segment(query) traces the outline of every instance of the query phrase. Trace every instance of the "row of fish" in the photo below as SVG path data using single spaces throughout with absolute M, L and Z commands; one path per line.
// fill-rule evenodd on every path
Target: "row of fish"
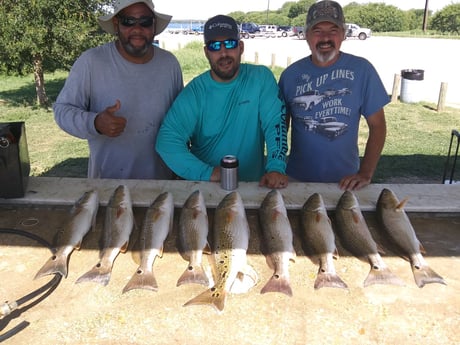
M 362 213 L 356 196 L 350 191 L 345 191 L 338 201 L 335 212 L 335 225 L 334 230 L 320 194 L 315 193 L 307 200 L 302 209 L 301 216 L 302 229 L 306 239 L 306 245 L 310 247 L 310 252 L 317 256 L 319 267 L 318 275 L 314 285 L 317 289 L 326 286 L 332 287 L 347 288 L 347 286 L 337 274 L 333 265 L 333 257 L 337 254 L 334 231 L 335 230 L 343 247 L 355 256 L 370 264 L 370 271 L 364 282 L 364 286 L 375 284 L 383 284 L 404 285 L 402 281 L 388 268 L 380 254 L 384 251 L 375 241 L 367 225 Z M 381 237 L 387 239 L 393 251 L 410 261 L 415 281 L 420 288 L 429 283 L 438 283 L 445 284 L 445 280 L 430 268 L 423 257 L 424 250 L 403 207 L 406 201 L 400 202 L 392 191 L 386 188 L 381 191 L 378 199 L 376 210 L 380 225 Z
M 179 253 L 189 263 L 177 282 L 177 286 L 190 283 L 205 285 L 209 288 L 183 305 L 208 304 L 220 311 L 224 309 L 226 298 L 229 293 L 244 293 L 257 284 L 258 275 L 246 260 L 250 231 L 243 203 L 238 192 L 232 192 L 226 195 L 216 208 L 211 233 L 208 228 L 208 219 L 205 202 L 201 192 L 197 190 L 190 195 L 184 204 L 180 214 L 178 237 Z M 295 260 L 296 254 L 293 245 L 293 234 L 282 195 L 278 190 L 272 190 L 265 197 L 259 210 L 259 214 L 265 254 L 268 266 L 273 270 L 273 274 L 262 288 L 261 293 L 280 292 L 289 296 L 293 294 L 289 279 L 289 262 Z M 380 283 L 402 285 L 402 281 L 389 270 L 379 253 L 379 247 L 372 237 L 361 212 L 355 195 L 348 191 L 343 193 L 336 207 L 336 223 L 335 230 L 343 247 L 357 257 L 369 262 L 371 268 L 368 276 L 364 282 L 364 286 Z M 335 271 L 333 260 L 338 256 L 333 227 L 320 194 L 316 193 L 308 198 L 300 211 L 300 224 L 307 255 L 320 267 L 314 284 L 315 289 L 326 287 L 348 288 L 346 284 Z M 139 235 L 137 253 L 139 257 L 139 266 L 122 292 L 142 288 L 157 291 L 158 285 L 153 273 L 153 265 L 157 256 L 161 257 L 164 243 L 173 226 L 174 203 L 171 193 L 166 192 L 159 195 L 147 210 Z M 77 283 L 92 281 L 108 285 L 114 261 L 118 254 L 127 250 L 131 233 L 135 225 L 130 194 L 126 186 L 121 185 L 113 193 L 107 206 L 103 232 L 103 244 L 97 265 L 77 279 Z M 385 236 L 394 242 L 401 256 L 409 259 L 417 286 L 422 287 L 428 283 L 445 283 L 443 279 L 428 266 L 422 255 L 421 246 L 403 208 L 404 202 L 400 203 L 392 191 L 384 189 L 378 198 L 377 211 Z M 69 256 L 75 248 L 79 249 L 83 238 L 95 224 L 99 204 L 97 190 L 85 193 L 72 208 L 70 220 L 63 230 L 53 255 L 38 272 L 35 279 L 55 272 L 66 277 Z M 209 254 L 213 277 L 208 277 L 203 266 L 203 253 Z

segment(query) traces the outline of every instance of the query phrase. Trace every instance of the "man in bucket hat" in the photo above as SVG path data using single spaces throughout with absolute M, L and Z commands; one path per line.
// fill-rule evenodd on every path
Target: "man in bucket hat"
M 287 108 L 287 117 L 291 124 L 291 149 L 287 167 L 287 173 L 291 180 L 306 182 L 318 182 L 337 183 L 342 190 L 353 190 L 362 188 L 370 183 L 384 146 L 386 131 L 384 107 L 389 101 L 389 97 L 374 67 L 364 58 L 341 52 L 340 48 L 345 36 L 345 20 L 341 6 L 336 1 L 324 0 L 315 3 L 309 8 L 306 20 L 306 39 L 312 54 L 290 65 L 281 75 L 279 83 Z M 359 123 L 362 116 L 366 120 L 369 132 L 363 157 L 359 157 L 358 141 Z
M 164 160 L 178 176 L 188 180 L 220 181 L 220 159 L 226 155 L 236 155 L 239 161 L 238 176 L 241 181 L 259 181 L 260 185 L 270 188 L 283 188 L 287 186 L 287 178 L 285 172 L 287 144 L 285 120 L 285 109 L 274 75 L 267 67 L 241 63 L 241 56 L 244 51 L 244 44 L 240 39 L 238 26 L 233 18 L 223 15 L 218 15 L 209 19 L 204 26 L 204 53 L 210 64 L 210 70 L 198 76 L 187 85 L 175 101 L 164 120 L 157 139 L 156 149 Z M 266 161 L 264 154 L 265 143 L 267 148 Z
M 88 178 L 140 179 L 168 179 L 174 176 L 153 149 L 159 127 L 168 109 L 183 87 L 182 73 L 177 59 L 169 52 L 153 45 L 154 37 L 162 32 L 169 23 L 171 16 L 157 12 L 151 0 L 117 0 L 114 5 L 113 13 L 100 17 L 98 21 L 102 29 L 116 37 L 115 41 L 87 50 L 76 60 L 62 89 L 53 107 L 56 122 L 63 130 L 72 135 L 88 141 L 90 152 L 88 168 Z

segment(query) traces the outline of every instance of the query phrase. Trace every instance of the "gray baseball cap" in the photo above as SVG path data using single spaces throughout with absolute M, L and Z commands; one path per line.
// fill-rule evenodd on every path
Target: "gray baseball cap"
M 321 22 L 329 22 L 334 24 L 342 28 L 346 27 L 345 26 L 345 20 L 342 8 L 340 4 L 334 1 L 328 0 L 323 0 L 312 5 L 309 9 L 307 14 L 306 23 L 306 32 L 310 29 L 315 25 Z

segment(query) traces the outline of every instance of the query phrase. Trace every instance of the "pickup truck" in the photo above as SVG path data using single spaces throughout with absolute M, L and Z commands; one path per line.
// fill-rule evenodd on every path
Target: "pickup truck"
M 371 37 L 371 29 L 367 28 L 362 28 L 356 24 L 351 23 L 347 23 L 346 26 L 346 36 L 347 38 L 352 37 L 356 37 L 360 39 L 360 40 L 364 40 L 370 37 Z

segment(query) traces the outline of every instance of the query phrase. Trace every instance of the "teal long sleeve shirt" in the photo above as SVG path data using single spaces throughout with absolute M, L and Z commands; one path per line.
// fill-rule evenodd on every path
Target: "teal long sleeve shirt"
M 285 174 L 287 145 L 285 109 L 276 81 L 272 73 L 267 67 L 247 64 L 241 64 L 238 76 L 229 83 L 215 82 L 208 71 L 193 79 L 178 96 L 164 119 L 156 140 L 156 150 L 168 166 L 179 176 L 185 179 L 209 181 L 214 167 L 219 166 L 221 158 L 226 155 L 235 155 L 239 160 L 239 180 L 244 181 L 258 181 L 265 172 L 275 171 Z M 265 144 L 267 151 L 267 156 L 265 161 Z

